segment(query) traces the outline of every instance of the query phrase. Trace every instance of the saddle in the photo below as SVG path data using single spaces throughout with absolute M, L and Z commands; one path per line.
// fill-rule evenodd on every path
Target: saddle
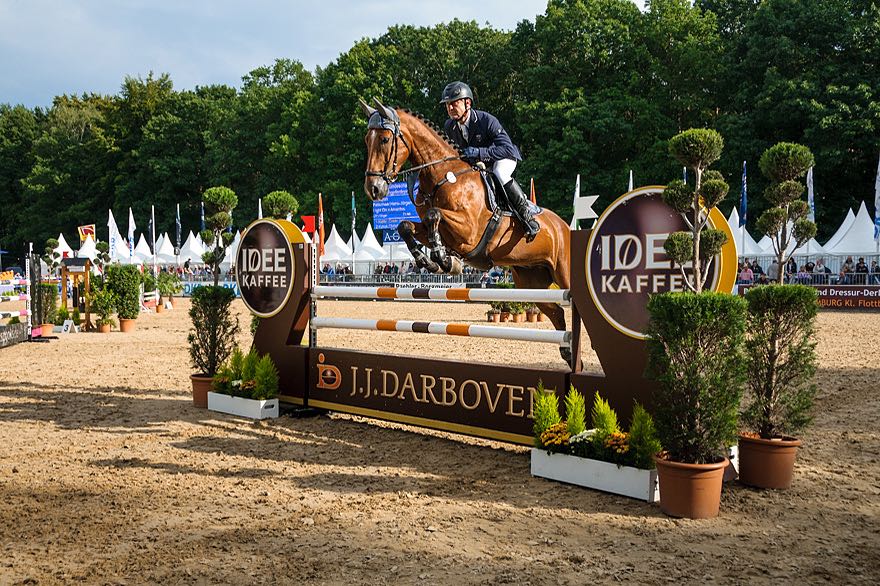
M 486 191 L 486 204 L 488 209 L 494 213 L 499 210 L 502 214 L 510 216 L 514 215 L 503 188 L 497 176 L 480 165 L 477 167 L 480 173 L 481 179 Z M 529 201 L 529 208 L 533 215 L 537 215 L 544 209 Z M 502 194 L 501 198 L 496 194 Z

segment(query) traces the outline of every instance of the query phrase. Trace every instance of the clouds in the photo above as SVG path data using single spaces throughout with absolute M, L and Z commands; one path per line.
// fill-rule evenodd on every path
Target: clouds
M 239 1 L 225 0 L 0 0 L 0 103 L 22 103 L 28 106 L 49 106 L 54 95 L 93 92 L 116 95 L 125 75 L 145 77 L 149 72 L 169 73 L 177 89 L 217 83 L 238 86 L 242 76 L 258 66 L 270 64 L 277 58 L 299 59 L 310 70 L 328 65 L 360 39 L 378 37 L 395 24 L 430 26 L 456 18 L 490 24 L 497 29 L 512 30 L 520 20 L 533 20 L 546 9 L 546 0 L 451 2 L 421 2 L 397 0 L 290 2 L 259 0 Z

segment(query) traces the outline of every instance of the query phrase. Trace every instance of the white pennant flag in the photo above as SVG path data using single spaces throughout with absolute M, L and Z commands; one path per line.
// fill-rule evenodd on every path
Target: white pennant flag
M 578 220 L 577 216 L 576 211 L 577 202 L 580 197 L 580 176 L 579 173 L 576 177 L 576 181 L 573 198 L 573 210 L 576 212 L 573 215 L 570 225 L 570 229 L 574 230 L 578 229 Z
M 626 191 L 630 192 L 633 191 L 634 186 L 633 179 L 633 172 L 631 169 L 629 172 L 629 177 L 628 190 Z
M 128 231 L 129 258 L 133 257 L 135 245 L 135 235 L 136 225 L 134 220 L 133 213 L 131 208 L 129 208 Z
M 806 180 L 808 192 L 808 202 L 809 208 L 808 219 L 813 222 L 815 222 L 815 208 L 814 195 L 813 172 L 813 167 L 810 167 L 808 171 Z
M 121 234 L 120 234 L 111 209 L 108 212 L 108 220 L 107 225 L 109 234 L 108 239 L 111 260 L 116 260 L 117 256 L 117 251 L 116 249 L 117 243 L 121 241 Z

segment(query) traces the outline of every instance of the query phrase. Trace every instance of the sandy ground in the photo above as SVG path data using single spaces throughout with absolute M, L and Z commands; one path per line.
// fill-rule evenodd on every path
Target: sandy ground
M 256 423 L 192 408 L 186 335 L 189 325 L 186 299 L 173 312 L 141 316 L 135 334 L 76 334 L 0 350 L 0 584 L 179 584 L 249 583 L 382 584 L 424 584 L 757 583 L 877 584 L 880 579 L 880 368 L 880 314 L 821 313 L 819 391 L 815 425 L 804 436 L 793 488 L 783 492 L 757 491 L 733 483 L 724 485 L 720 518 L 704 522 L 666 518 L 655 505 L 530 477 L 526 448 L 333 414 Z M 393 352 L 404 343 L 460 359 L 485 358 L 493 362 L 562 366 L 554 348 L 536 344 L 350 332 L 323 332 L 321 344 Z M 482 322 L 484 306 L 330 301 L 322 304 L 322 315 L 376 315 Z M 598 369 L 595 355 L 584 353 L 589 368 Z M 249 322 L 242 305 L 237 306 L 244 327 Z

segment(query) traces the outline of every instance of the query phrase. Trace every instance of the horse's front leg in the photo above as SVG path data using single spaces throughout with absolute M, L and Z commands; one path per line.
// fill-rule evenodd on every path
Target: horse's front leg
M 421 245 L 429 246 L 428 235 L 424 223 L 416 223 L 409 221 L 403 221 L 398 226 L 397 231 L 403 239 L 415 261 L 417 267 L 427 269 L 429 272 L 436 273 L 441 271 L 440 266 L 429 258 L 421 248 Z
M 437 208 L 432 208 L 425 214 L 424 223 L 428 236 L 428 244 L 431 249 L 431 259 L 440 266 L 443 272 L 451 274 L 461 274 L 462 270 L 462 262 L 456 257 L 449 255 L 441 239 L 439 229 L 439 225 L 443 218 L 442 214 Z

